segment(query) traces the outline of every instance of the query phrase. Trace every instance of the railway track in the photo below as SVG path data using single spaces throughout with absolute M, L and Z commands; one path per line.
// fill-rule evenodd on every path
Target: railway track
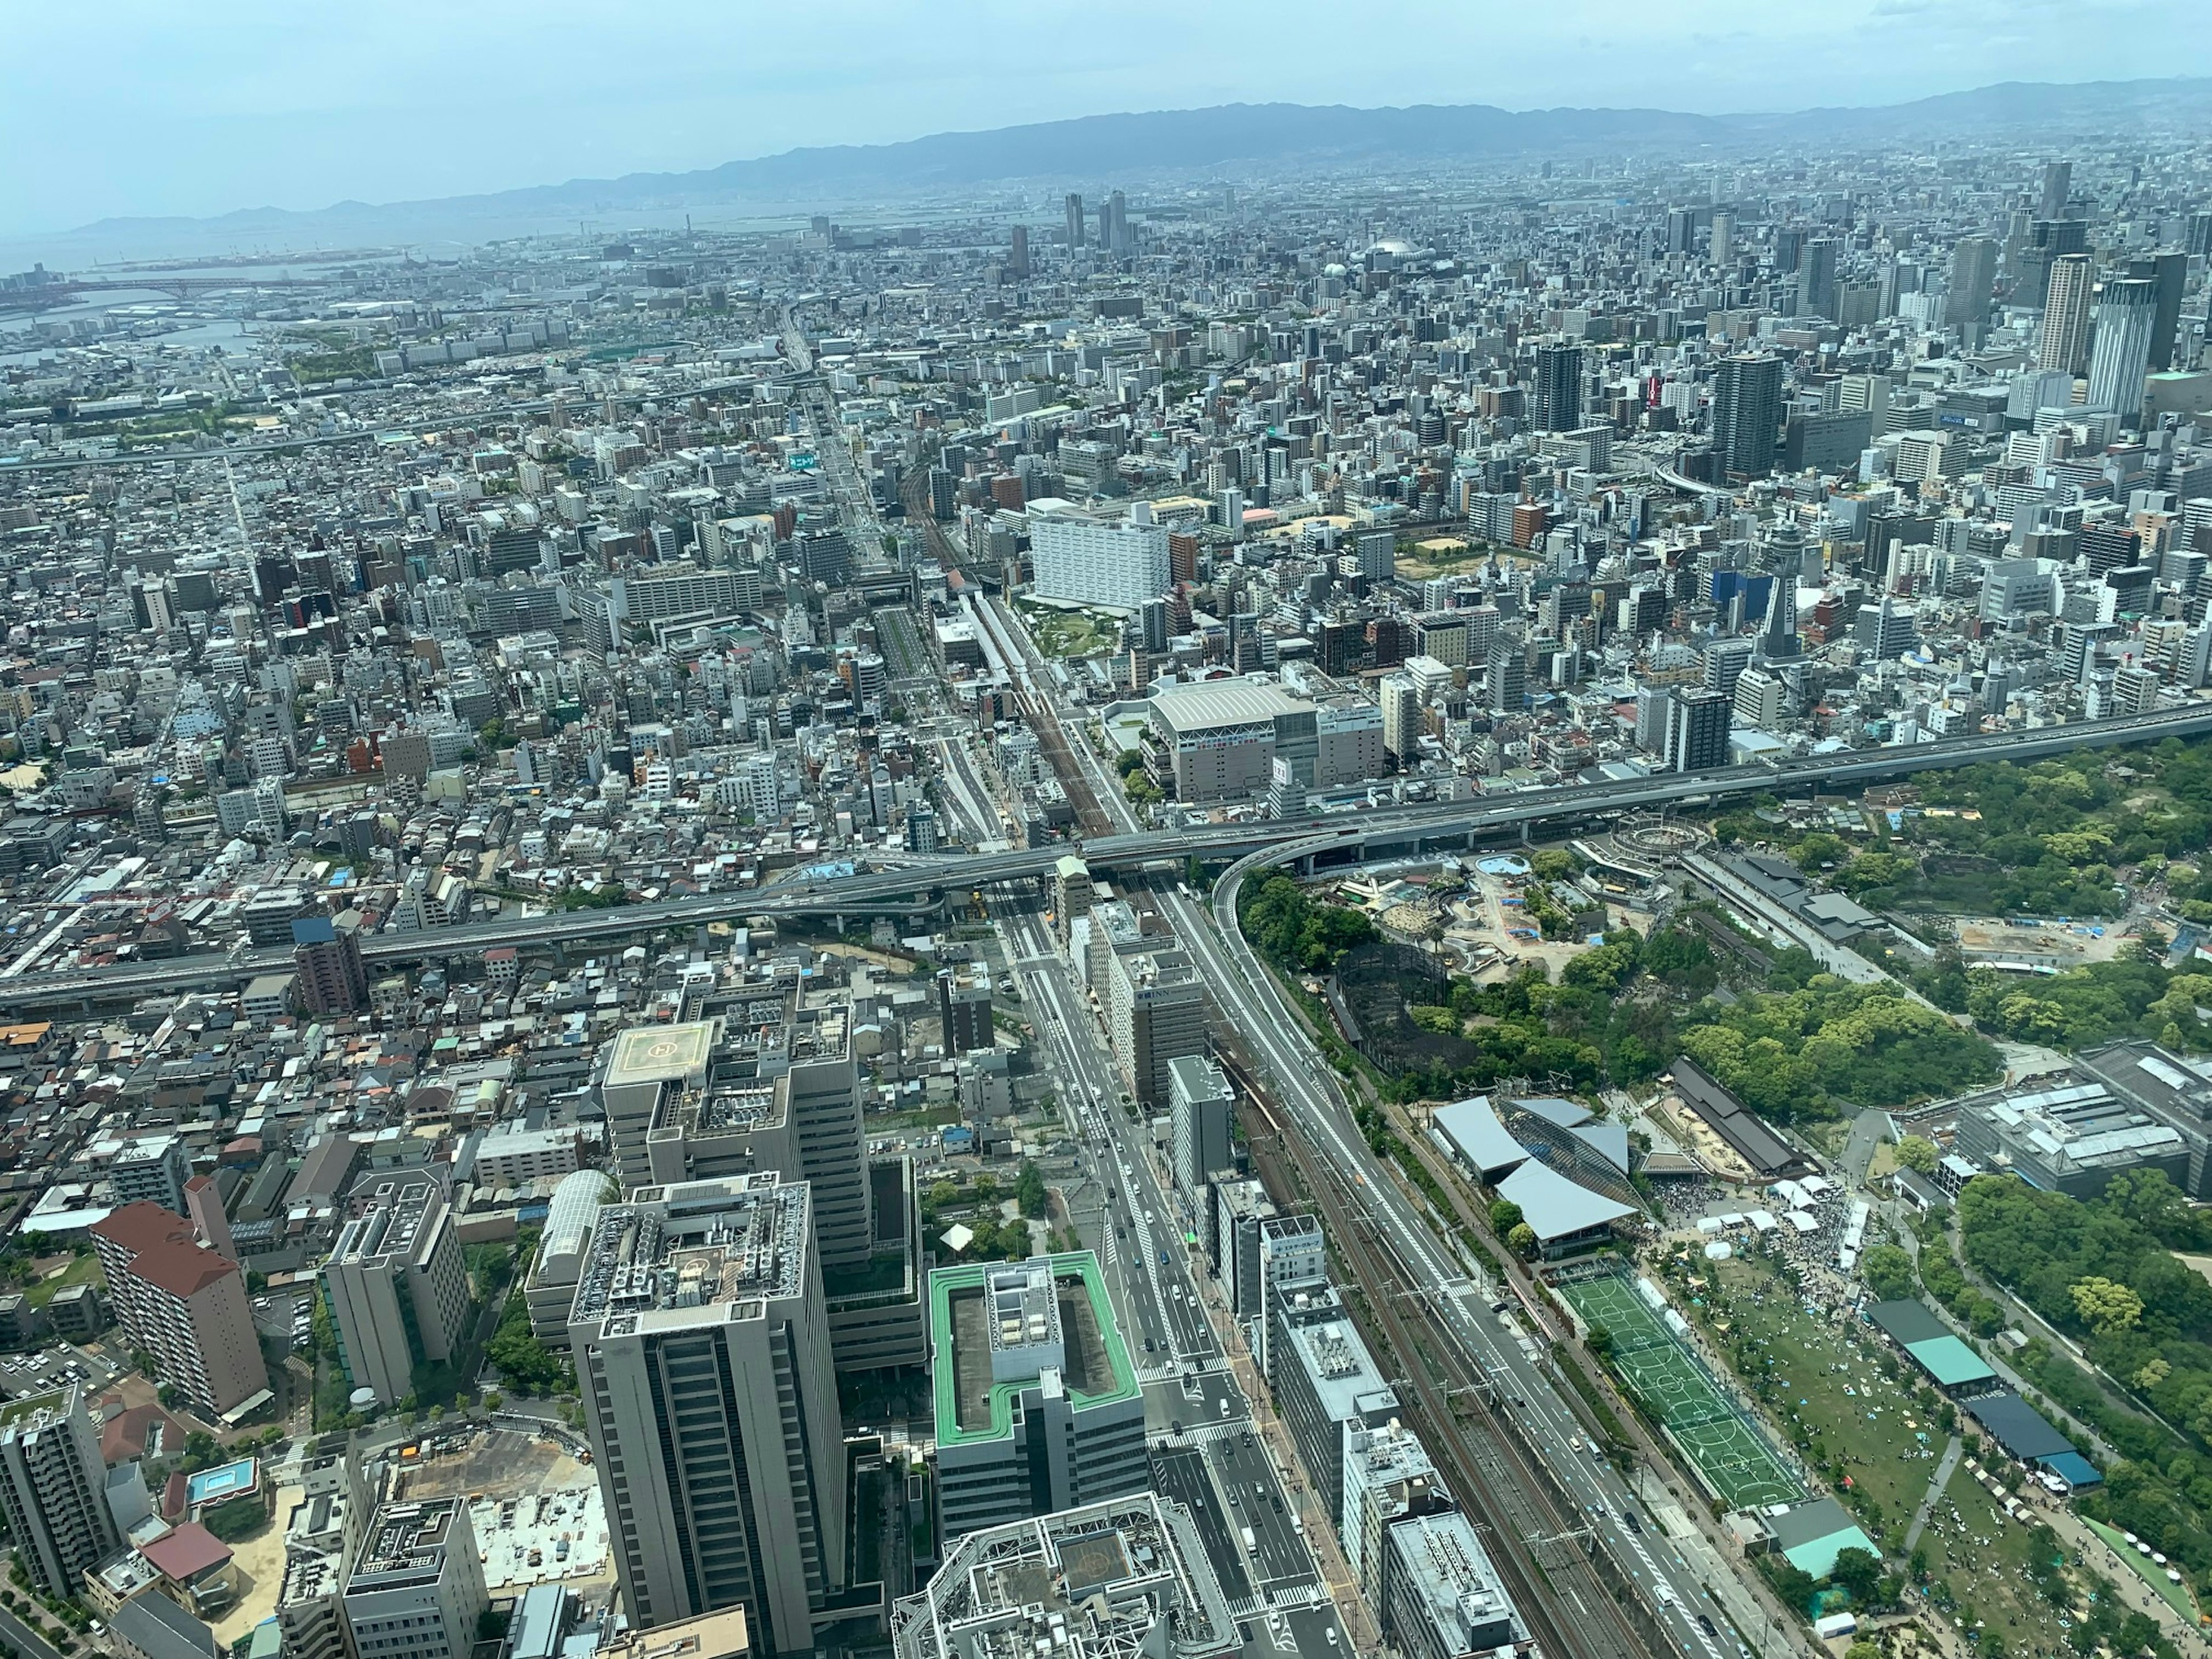
M 1461 1352 L 1442 1324 L 1425 1323 L 1418 1334 L 1399 1310 L 1405 1297 L 1425 1302 L 1431 1293 L 1361 1210 L 1344 1175 L 1269 1112 L 1244 1056 L 1220 1044 L 1220 1062 L 1240 1085 L 1240 1097 L 1260 1121 L 1247 1121 L 1247 1139 L 1264 1182 L 1279 1204 L 1312 1200 L 1364 1304 L 1364 1334 L 1413 1394 L 1400 1400 L 1426 1447 L 1484 1532 L 1493 1561 L 1541 1651 L 1555 1659 L 1676 1659 L 1674 1644 L 1647 1639 L 1585 1551 L 1589 1540 L 1579 1514 L 1562 1515 L 1526 1449 L 1494 1418 L 1498 1399 L 1479 1364 Z

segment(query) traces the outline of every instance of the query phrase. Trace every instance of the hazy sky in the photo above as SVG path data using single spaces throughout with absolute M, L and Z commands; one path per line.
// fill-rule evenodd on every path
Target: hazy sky
M 1646 106 L 1709 112 L 1883 102 L 2010 80 L 2082 80 L 2212 72 L 2212 8 L 2145 0 L 1824 0 L 1784 6 L 1713 0 L 1550 0 L 1538 6 L 1469 0 L 1365 6 L 1317 0 L 92 0 L 80 5 L 10 7 L 0 27 L 0 235 L 72 228 L 107 216 L 186 214 L 436 197 L 639 171 L 685 170 L 804 145 L 878 142 L 1082 114 L 1244 101 Z

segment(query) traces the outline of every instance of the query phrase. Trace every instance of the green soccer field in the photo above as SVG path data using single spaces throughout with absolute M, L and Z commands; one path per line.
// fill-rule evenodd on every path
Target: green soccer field
M 1803 1496 L 1803 1488 L 1721 1391 L 1701 1363 L 1664 1324 L 1625 1276 L 1612 1276 L 1560 1285 L 1558 1289 L 1589 1327 L 1606 1328 L 1613 1339 L 1608 1364 L 1670 1431 L 1728 1505 L 1740 1507 L 1791 1501 Z

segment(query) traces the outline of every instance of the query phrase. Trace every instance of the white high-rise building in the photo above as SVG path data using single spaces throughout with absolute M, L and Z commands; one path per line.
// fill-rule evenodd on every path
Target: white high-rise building
M 1171 582 L 1167 529 L 1155 521 L 1149 503 L 1137 502 L 1121 524 L 1070 511 L 1031 514 L 1033 588 L 1036 597 L 1132 611 L 1167 591 Z
M 1402 763 L 1414 750 L 1420 732 L 1420 696 L 1412 678 L 1401 673 L 1386 676 L 1379 684 L 1384 749 Z
M 2155 283 L 2140 279 L 2121 279 L 2106 283 L 2094 309 L 2094 341 L 2089 365 L 2088 406 L 2114 412 L 2126 426 L 2139 421 L 2156 326 L 2157 294 Z

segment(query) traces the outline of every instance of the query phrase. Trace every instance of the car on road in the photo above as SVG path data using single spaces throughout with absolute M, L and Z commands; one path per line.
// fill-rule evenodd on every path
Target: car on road
M 1714 1622 L 1709 1614 L 1700 1612 L 1696 1615 L 1697 1622 L 1703 1632 L 1708 1636 L 1717 1636 L 1717 1632 Z

